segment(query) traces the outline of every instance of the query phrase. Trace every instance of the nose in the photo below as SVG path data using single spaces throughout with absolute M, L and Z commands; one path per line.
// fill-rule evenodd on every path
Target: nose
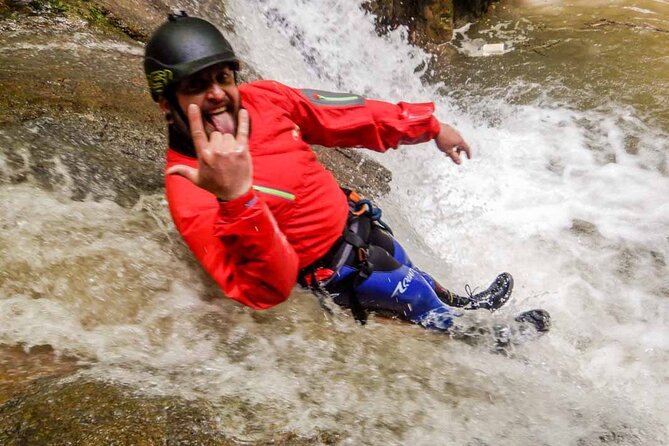
M 225 92 L 220 85 L 216 82 L 212 82 L 209 86 L 206 92 L 206 99 L 217 102 L 221 101 L 225 97 Z

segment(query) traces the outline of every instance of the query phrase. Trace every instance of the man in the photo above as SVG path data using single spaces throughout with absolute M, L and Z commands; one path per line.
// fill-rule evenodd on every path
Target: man
M 354 95 L 294 89 L 273 81 L 258 81 L 237 86 L 239 63 L 229 43 L 212 23 L 183 14 L 170 16 L 168 21 L 156 30 L 146 46 L 145 69 L 153 97 L 168 120 L 169 139 L 166 172 L 166 192 L 174 223 L 192 251 L 227 296 L 257 310 L 271 307 L 287 299 L 297 281 L 351 309 L 362 323 L 368 310 L 390 313 L 429 328 L 448 330 L 456 314 L 453 308 L 496 310 L 508 300 L 514 283 L 509 273 L 502 273 L 485 292 L 464 297 L 451 293 L 413 265 L 371 203 L 341 189 L 332 175 L 319 163 L 308 144 L 368 148 L 382 152 L 389 148 L 434 140 L 438 148 L 459 165 L 463 154 L 470 158 L 470 149 L 457 131 L 433 117 L 434 104 L 384 103 Z

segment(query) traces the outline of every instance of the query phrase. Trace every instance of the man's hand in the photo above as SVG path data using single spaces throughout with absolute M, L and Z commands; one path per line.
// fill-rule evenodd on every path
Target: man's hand
M 200 110 L 197 105 L 191 104 L 188 108 L 188 118 L 191 131 L 191 135 L 199 163 L 197 169 L 183 165 L 177 165 L 170 168 L 166 173 L 170 175 L 179 175 L 191 181 L 197 186 L 210 192 L 223 200 L 232 200 L 245 194 L 250 188 L 252 184 L 252 162 L 248 147 L 249 123 L 249 116 L 247 111 L 243 109 L 239 111 L 236 137 L 228 133 L 223 134 L 215 130 L 208 138 L 205 131 Z
M 435 139 L 436 144 L 439 149 L 440 150 L 447 155 L 457 164 L 461 164 L 460 154 L 464 152 L 469 160 L 471 157 L 471 150 L 458 131 L 446 124 L 440 122 L 440 132 Z

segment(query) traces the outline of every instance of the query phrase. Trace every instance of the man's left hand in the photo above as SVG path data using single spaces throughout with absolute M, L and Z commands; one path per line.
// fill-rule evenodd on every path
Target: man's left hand
M 440 132 L 435 139 L 436 144 L 440 151 L 441 151 L 451 158 L 454 163 L 461 164 L 461 153 L 465 153 L 469 160 L 471 157 L 471 150 L 458 131 L 446 124 L 440 122 Z

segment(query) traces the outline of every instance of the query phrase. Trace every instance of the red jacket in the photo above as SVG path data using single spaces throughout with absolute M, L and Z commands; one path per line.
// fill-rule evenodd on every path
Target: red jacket
M 244 196 L 229 202 L 219 204 L 215 196 L 177 175 L 166 176 L 166 191 L 171 213 L 177 228 L 197 258 L 227 296 L 255 309 L 269 308 L 285 300 L 296 283 L 298 271 L 322 257 L 341 235 L 347 219 L 348 209 L 346 198 L 332 175 L 317 160 L 309 144 L 365 147 L 382 152 L 403 143 L 423 142 L 434 138 L 439 132 L 439 123 L 432 115 L 434 108 L 433 103 L 411 104 L 401 102 L 397 105 L 364 99 L 357 96 L 294 89 L 273 81 L 261 81 L 240 85 L 241 105 L 249 112 L 251 127 L 249 147 L 253 163 L 253 189 Z M 168 148 L 166 169 L 177 163 L 197 167 L 197 160 Z

